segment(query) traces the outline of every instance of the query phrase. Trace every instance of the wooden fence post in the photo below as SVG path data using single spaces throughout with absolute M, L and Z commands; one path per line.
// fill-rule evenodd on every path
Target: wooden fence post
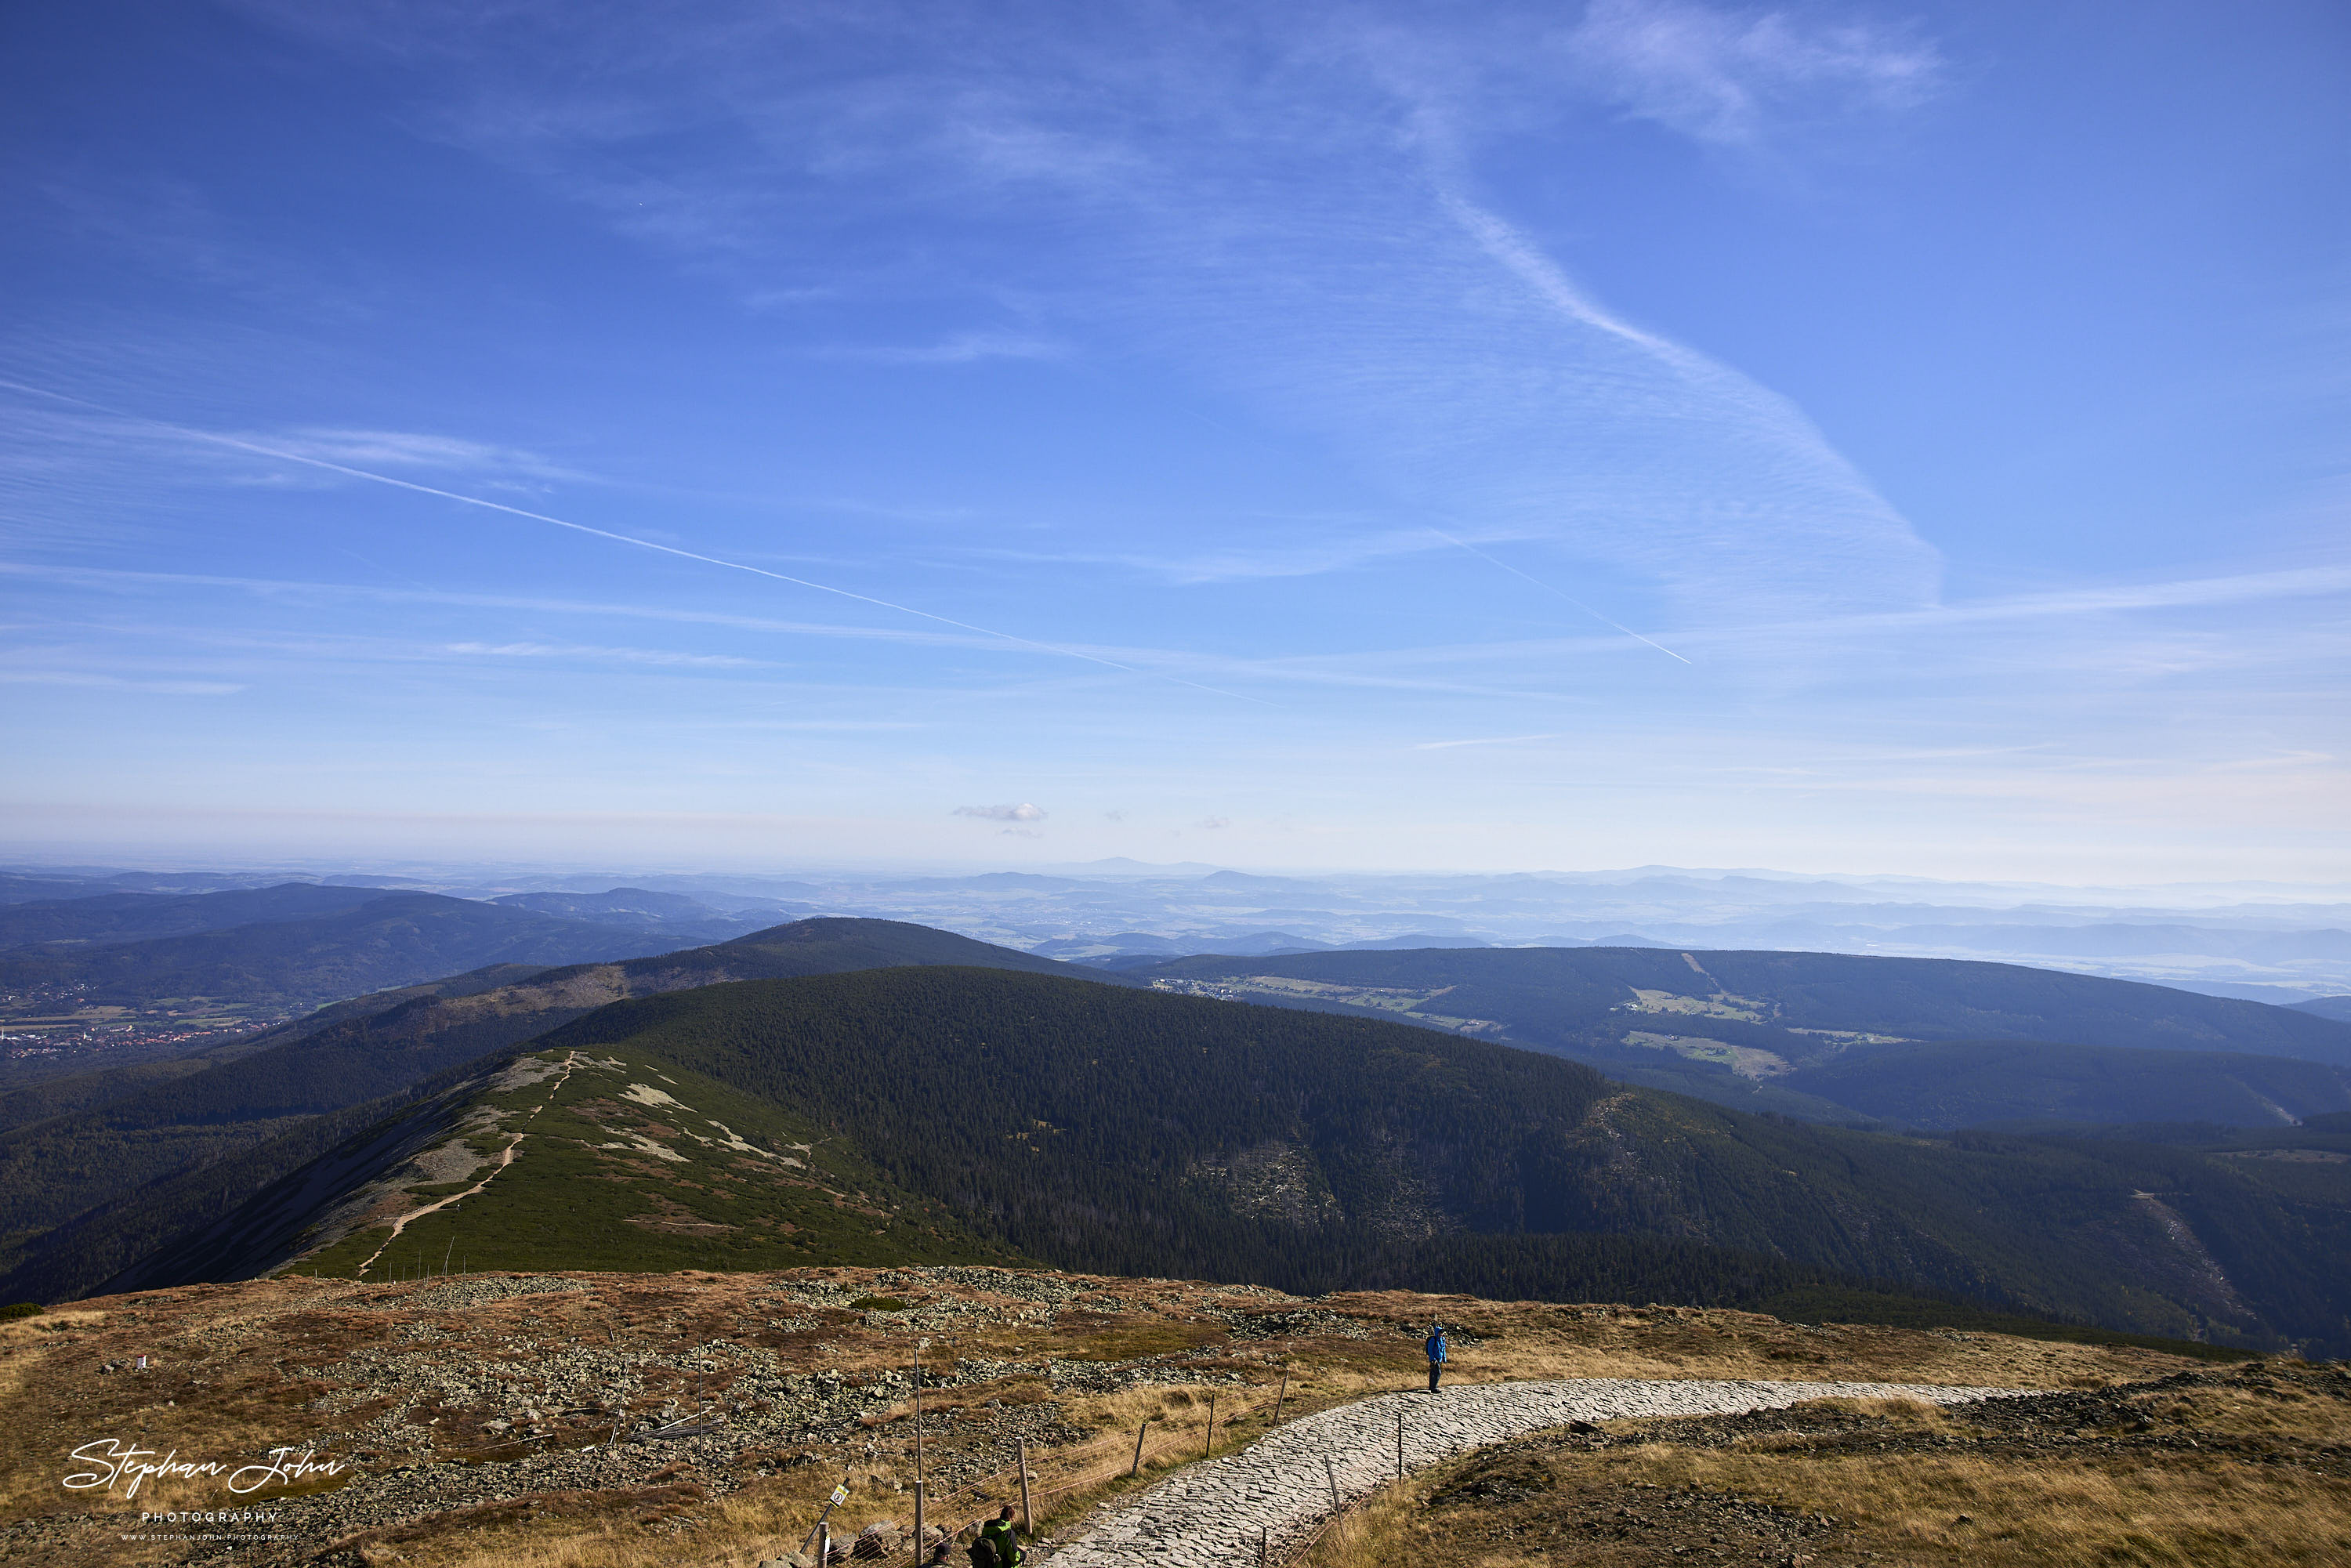
M 1130 1476 L 1139 1476 L 1140 1462 L 1142 1458 L 1145 1434 L 1151 1419 L 1145 1418 L 1138 1428 L 1134 1464 Z
M 1216 1396 L 1213 1391 L 1209 1397 L 1207 1428 L 1204 1437 L 1203 1459 L 1207 1458 L 1212 1451 L 1216 1401 Z
M 1339 1512 L 1342 1507 L 1339 1490 L 1336 1485 L 1334 1470 L 1330 1458 L 1326 1453 L 1323 1458 L 1332 1501 L 1332 1506 L 1334 1516 Z
M 1283 1371 L 1280 1391 L 1278 1392 L 1277 1404 L 1270 1425 L 1278 1425 L 1283 1403 L 1286 1396 L 1286 1388 L 1289 1374 L 1286 1366 Z
M 914 1531 L 916 1561 L 920 1562 L 929 1544 L 925 1539 L 925 1491 L 922 1446 L 921 1406 L 922 1374 L 920 1359 L 922 1343 L 918 1343 L 913 1357 L 914 1454 L 915 1472 L 914 1491 Z
M 1021 1502 L 1022 1530 L 1024 1534 L 1033 1535 L 1033 1517 L 1030 1511 L 1029 1473 L 1027 1462 L 1025 1438 L 1018 1441 L 1018 1455 L 1019 1469 L 1019 1485 Z
M 1396 1412 L 1396 1478 L 1400 1482 L 1405 1477 L 1404 1416 L 1402 1407 L 1399 1404 Z

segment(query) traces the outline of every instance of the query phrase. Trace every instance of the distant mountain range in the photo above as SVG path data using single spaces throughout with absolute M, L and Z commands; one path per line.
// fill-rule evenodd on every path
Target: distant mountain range
M 384 897 L 382 890 L 288 883 L 271 887 L 177 895 L 126 893 L 0 904 L 0 954 L 25 956 L 16 950 L 37 948 L 46 956 L 68 956 L 71 948 L 133 943 L 256 924 L 274 924 L 340 913 Z
M 1822 876 L 1649 866 L 1604 872 L 1489 874 L 1261 874 L 1200 864 L 1112 861 L 967 874 L 559 873 L 487 879 L 477 869 L 325 876 L 324 885 L 434 893 L 655 931 L 673 946 L 717 940 L 801 915 L 847 915 L 904 920 L 1057 957 L 1120 963 L 1135 956 L 1342 950 L 1378 942 L 1499 946 L 1653 946 L 1976 958 L 2097 974 L 2285 1004 L 2351 990 L 2351 888 L 2259 883 L 2103 890 L 1878 876 Z M 287 876 L 23 867 L 0 874 L 0 903 L 107 894 L 192 894 L 282 884 Z
M 1491 947 L 1438 930 L 1350 938 L 1320 950 L 1180 956 L 1145 930 L 1112 967 L 1077 964 L 896 920 L 817 917 L 671 951 L 699 922 L 760 918 L 752 897 L 625 886 L 495 894 L 493 900 L 307 883 L 0 900 L 0 990 L 141 1018 L 180 998 L 228 996 L 304 1016 L 270 1031 L 102 1055 L 118 1065 L 0 1087 L 0 1299 L 77 1297 L 111 1279 L 152 1281 L 278 1265 L 355 1268 L 376 1218 L 454 1195 L 465 1150 L 499 1160 L 529 1083 L 494 1087 L 516 1054 L 601 1051 L 621 1066 L 569 1069 L 528 1137 L 485 1190 L 402 1231 L 402 1246 L 427 1244 L 444 1218 L 517 1267 L 670 1267 L 1020 1256 L 1121 1273 L 1192 1272 L 1312 1286 L 1380 1281 L 1510 1293 L 1571 1290 L 1600 1237 L 1672 1248 L 1677 1280 L 1721 1282 L 1738 1256 L 2153 1332 L 2351 1345 L 2336 1269 L 2351 1205 L 2351 1027 L 2327 998 L 2290 1009 L 2029 967 L 1964 961 L 1651 946 Z M 1198 880 L 1280 913 L 1297 888 L 1239 875 Z M 1026 901 L 1052 879 L 1009 873 L 977 895 Z
M 430 894 L 289 886 L 159 900 L 152 910 L 104 898 L 93 912 L 53 904 L 18 904 L 5 917 L 16 932 L 64 932 L 0 953 L 0 991 L 69 988 L 91 1003 L 142 1004 L 172 997 L 304 1008 L 491 964 L 568 964 L 625 956 L 643 951 L 652 933 Z M 151 923 L 177 927 L 168 936 L 143 933 Z

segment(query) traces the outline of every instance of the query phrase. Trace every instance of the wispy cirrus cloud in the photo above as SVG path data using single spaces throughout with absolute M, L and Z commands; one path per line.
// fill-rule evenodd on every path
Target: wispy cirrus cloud
M 1547 732 L 1539 734 L 1457 739 L 1420 743 L 1413 747 L 1415 750 L 1440 750 L 1471 747 L 1523 744 L 1562 738 L 1564 732 Z
M 1581 21 L 1566 35 L 1566 46 L 1586 86 L 1629 115 L 1653 121 L 1705 143 L 1749 145 L 1765 137 L 1778 115 L 1814 118 L 1825 110 L 1904 110 L 1937 92 L 1946 69 L 1938 50 L 1903 33 L 1866 23 L 1804 24 L 1778 10 L 1733 9 L 1674 0 L 1591 0 Z
M 585 480 L 589 476 L 524 449 L 437 434 L 403 431 L 314 428 L 242 433 L 246 441 L 301 456 L 345 465 L 379 466 L 475 476 L 525 477 L 548 480 Z
M 772 666 L 770 662 L 733 655 L 701 653 L 672 650 L 522 642 L 497 643 L 462 642 L 444 644 L 447 653 L 500 658 L 607 661 L 688 669 L 747 669 Z
M 31 685 L 47 685 L 184 695 L 231 695 L 248 689 L 244 683 L 122 676 L 100 672 L 17 668 L 0 670 L 0 683 Z
M 590 537 L 730 572 L 745 574 L 1000 640 L 1010 644 L 1254 703 L 1264 700 L 1208 687 L 1165 670 L 1144 670 L 1065 643 L 1053 643 L 991 629 L 883 598 L 668 543 L 646 536 L 596 527 L 490 498 L 430 485 L 301 451 L 292 446 L 266 444 L 246 437 L 126 413 L 68 393 L 0 378 L 0 387 L 105 415 L 126 430 L 224 453 L 279 461 L 521 518 L 574 534 Z
M 1052 360 L 1067 357 L 1071 350 L 1068 345 L 1041 338 L 1016 333 L 987 331 L 969 331 L 953 334 L 933 344 L 911 346 L 869 345 L 836 345 L 810 350 L 813 357 L 888 365 L 962 365 L 997 360 Z
M 801 349 L 912 367 L 1055 357 L 1153 360 L 1353 464 L 1381 497 L 1363 528 L 1375 538 L 1431 517 L 1468 540 L 1522 539 L 1553 558 L 1624 573 L 1683 617 L 1748 619 L 1932 601 L 1940 559 L 1789 400 L 1663 331 L 1632 323 L 1578 289 L 1545 238 L 1478 187 L 1478 151 L 1491 135 L 1555 113 L 1560 99 L 1619 106 L 1714 140 L 1755 135 L 1769 113 L 1849 101 L 1895 108 L 1932 83 L 1932 49 L 1878 34 L 1667 0 L 1601 0 L 1566 28 L 1544 7 L 1503 4 L 1468 26 L 1384 4 L 1336 15 L 1212 7 L 1140 14 L 900 5 L 783 10 L 723 4 L 664 29 L 659 49 L 622 47 L 619 23 L 528 2 L 424 26 L 396 7 L 363 8 L 326 20 L 279 5 L 271 14 L 351 46 L 432 60 L 448 136 L 609 215 L 615 225 L 761 298 L 857 298 L 867 310 L 1019 298 L 1039 325 L 1017 333 L 969 330 L 927 343 Z M 1345 566 L 1378 554 L 1204 518 L 1186 530 L 1196 559 Z

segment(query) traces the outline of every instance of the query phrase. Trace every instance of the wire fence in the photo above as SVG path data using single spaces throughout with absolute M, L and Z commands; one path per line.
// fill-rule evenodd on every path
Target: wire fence
M 1217 1425 L 1227 1429 L 1271 1408 L 1278 1415 L 1289 1398 L 1286 1384 L 1274 1396 L 1238 1405 L 1228 1416 L 1212 1412 L 1207 1426 L 1151 1441 L 1147 1433 L 1156 1418 L 1144 1421 L 1131 1449 L 1121 1433 L 1116 1456 L 1080 1472 L 1057 1476 L 1050 1486 L 1021 1488 L 1027 1507 L 1024 1527 L 1049 1517 L 1069 1500 L 1120 1479 L 1141 1475 L 1145 1469 L 1171 1458 L 1191 1460 L 1213 1457 Z M 1008 1489 L 1022 1487 L 1023 1464 L 1017 1465 L 963 1482 L 935 1500 L 925 1496 L 925 1512 L 936 1508 L 943 1517 L 928 1521 L 946 1532 L 935 1539 L 954 1542 L 974 1534 L 998 1513 L 991 1508 L 952 1526 L 946 1523 L 974 1505 L 1001 1498 Z M 913 1539 L 910 1552 L 905 1545 L 861 1559 L 891 1568 L 925 1563 L 935 1542 Z M 852 1542 L 832 1542 L 831 1563 L 845 1563 L 856 1555 Z

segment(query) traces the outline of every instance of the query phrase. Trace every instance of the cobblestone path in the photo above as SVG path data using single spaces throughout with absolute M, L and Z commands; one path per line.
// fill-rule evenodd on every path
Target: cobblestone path
M 1410 1472 L 1476 1448 L 1575 1420 L 1740 1413 L 1827 1397 L 1902 1397 L 1946 1405 L 2041 1391 L 1858 1383 L 1592 1379 L 1478 1385 L 1370 1398 L 1288 1423 L 1238 1453 L 1191 1466 L 1093 1521 L 1084 1534 L 1050 1553 L 1051 1568 L 1255 1568 L 1262 1532 L 1276 1559 L 1339 1509 L 1396 1478 L 1398 1415 L 1402 1415 L 1404 1467 Z

